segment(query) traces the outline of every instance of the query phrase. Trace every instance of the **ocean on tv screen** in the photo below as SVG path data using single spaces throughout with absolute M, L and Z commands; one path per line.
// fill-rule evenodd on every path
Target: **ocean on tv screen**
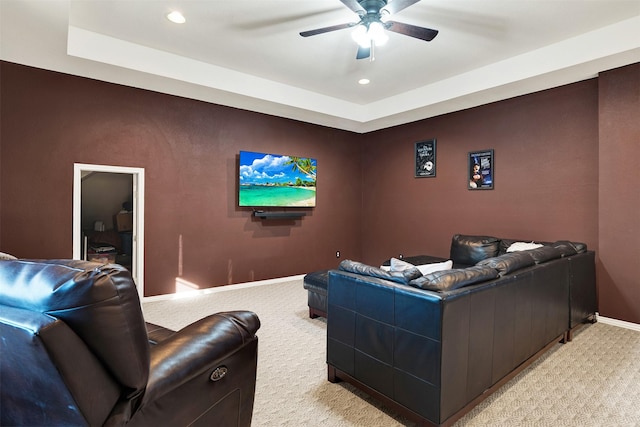
M 312 207 L 315 206 L 315 188 L 279 186 L 255 185 L 241 185 L 239 195 L 240 206 L 249 206 L 262 207 L 271 206 L 275 207 L 300 206 Z

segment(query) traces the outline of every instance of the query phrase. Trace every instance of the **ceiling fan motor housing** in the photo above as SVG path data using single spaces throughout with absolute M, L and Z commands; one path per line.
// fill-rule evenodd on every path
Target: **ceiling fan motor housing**
M 387 4 L 387 0 L 360 0 L 359 3 L 366 13 L 368 15 L 376 15 L 380 16 L 382 12 L 388 14 L 388 11 L 383 11 L 383 9 Z

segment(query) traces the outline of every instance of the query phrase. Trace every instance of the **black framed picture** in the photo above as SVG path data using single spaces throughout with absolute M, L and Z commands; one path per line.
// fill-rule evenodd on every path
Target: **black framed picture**
M 436 139 L 429 140 L 415 143 L 415 177 L 436 177 Z
M 494 188 L 494 150 L 492 149 L 479 151 L 469 152 L 468 161 L 468 190 L 490 190 Z

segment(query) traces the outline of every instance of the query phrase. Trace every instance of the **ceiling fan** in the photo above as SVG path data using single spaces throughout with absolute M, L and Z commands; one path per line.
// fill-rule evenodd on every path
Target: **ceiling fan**
M 421 0 L 339 0 L 346 6 L 358 15 L 361 20 L 357 22 L 342 24 L 300 32 L 301 36 L 306 37 L 338 30 L 355 27 L 352 37 L 359 44 L 356 59 L 369 58 L 374 61 L 374 47 L 382 45 L 388 38 L 384 31 L 386 30 L 427 41 L 431 41 L 438 34 L 438 30 L 431 29 L 393 21 L 383 21 L 383 18 L 398 12 L 416 3 Z

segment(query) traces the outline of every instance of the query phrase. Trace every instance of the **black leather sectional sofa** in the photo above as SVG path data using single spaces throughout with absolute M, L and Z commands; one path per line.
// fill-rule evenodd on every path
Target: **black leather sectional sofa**
M 558 342 L 571 340 L 571 331 L 583 322 L 596 320 L 595 254 L 583 244 L 564 241 L 545 244 L 542 248 L 506 254 L 506 249 L 516 241 L 485 236 L 468 236 L 454 235 L 450 253 L 454 269 L 422 275 L 410 269 L 399 272 L 391 272 L 352 261 L 342 261 L 340 269 L 329 271 L 328 287 L 327 346 L 328 377 L 333 382 L 344 380 L 350 382 L 399 412 L 423 425 L 450 425 Z

